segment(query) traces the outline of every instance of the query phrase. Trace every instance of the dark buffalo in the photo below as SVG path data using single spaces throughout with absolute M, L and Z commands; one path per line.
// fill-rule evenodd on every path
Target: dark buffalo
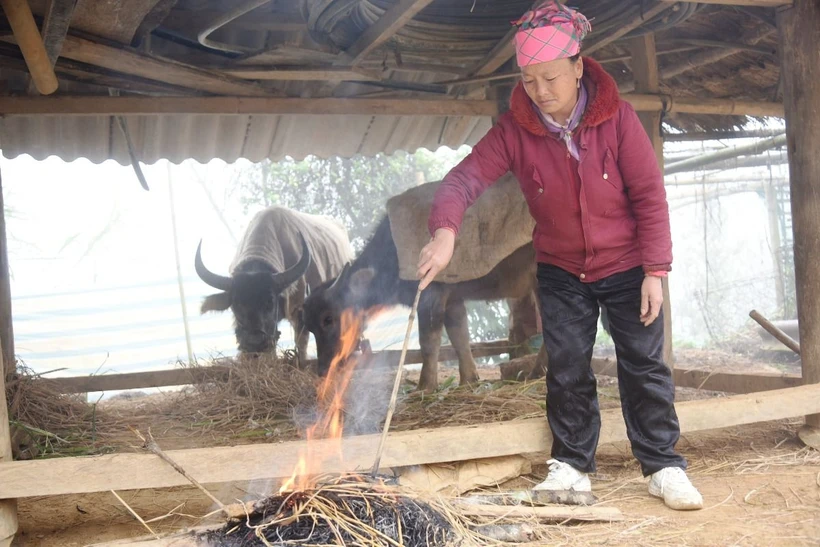
M 438 384 L 438 357 L 443 326 L 458 355 L 461 384 L 473 383 L 479 379 L 470 347 L 465 301 L 477 300 L 482 301 L 524 297 L 534 290 L 536 264 L 532 244 L 525 244 L 503 260 L 485 276 L 474 280 L 449 284 L 434 282 L 421 295 L 418 311 L 419 339 L 423 360 L 419 389 L 429 392 L 435 390 Z M 323 283 L 310 294 L 304 304 L 304 319 L 306 328 L 314 334 L 317 346 L 319 375 L 326 373 L 333 357 L 340 352 L 340 319 L 343 309 L 364 310 L 402 304 L 411 307 L 418 287 L 418 281 L 402 280 L 399 276 L 399 263 L 397 249 L 391 233 L 389 218 L 384 216 L 362 253 L 347 267 L 337 279 Z

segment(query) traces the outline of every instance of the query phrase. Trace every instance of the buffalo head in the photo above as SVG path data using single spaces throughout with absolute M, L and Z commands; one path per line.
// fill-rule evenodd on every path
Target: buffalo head
M 314 289 L 306 299 L 303 308 L 303 320 L 306 328 L 314 335 L 317 352 L 317 372 L 319 376 L 325 376 L 334 357 L 342 353 L 342 318 L 344 310 L 349 310 L 355 314 L 364 311 L 367 291 L 375 274 L 374 270 L 365 268 L 352 272 L 350 264 L 347 264 L 337 278 L 328 281 Z M 356 340 L 360 339 L 365 324 L 356 325 L 359 330 L 353 334 Z M 343 359 L 350 356 L 344 354 Z
M 285 318 L 285 300 L 283 294 L 289 287 L 305 274 L 310 264 L 310 251 L 304 238 L 300 233 L 301 255 L 298 263 L 282 272 L 277 272 L 268 264 L 260 260 L 251 260 L 241 263 L 230 278 L 213 273 L 206 268 L 201 257 L 201 241 L 197 249 L 195 260 L 195 268 L 200 279 L 210 286 L 224 292 L 207 296 L 202 303 L 201 312 L 233 310 L 235 331 L 239 351 L 247 353 L 259 353 L 271 351 L 276 345 L 280 334 L 277 327 L 280 320 Z

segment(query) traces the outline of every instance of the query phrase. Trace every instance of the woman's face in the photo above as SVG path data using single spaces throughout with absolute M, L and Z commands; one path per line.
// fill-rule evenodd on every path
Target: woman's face
M 521 68 L 523 85 L 526 92 L 530 98 L 543 113 L 553 116 L 557 115 L 567 117 L 571 114 L 577 100 L 578 81 L 583 73 L 583 62 L 580 58 L 574 62 L 567 58 L 563 58 L 552 61 L 525 66 Z

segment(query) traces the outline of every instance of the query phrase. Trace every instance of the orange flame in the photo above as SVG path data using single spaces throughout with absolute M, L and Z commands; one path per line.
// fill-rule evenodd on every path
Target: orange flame
M 310 486 L 310 476 L 325 462 L 336 456 L 341 462 L 342 456 L 342 447 L 344 396 L 352 377 L 355 366 L 342 366 L 354 352 L 358 336 L 364 323 L 365 313 L 346 309 L 341 316 L 340 350 L 331 361 L 327 375 L 317 390 L 317 402 L 321 413 L 319 419 L 306 430 L 306 449 L 300 456 L 296 467 L 291 477 L 283 483 L 278 493 L 307 490 Z M 320 439 L 328 439 L 331 441 L 321 443 L 311 442 Z

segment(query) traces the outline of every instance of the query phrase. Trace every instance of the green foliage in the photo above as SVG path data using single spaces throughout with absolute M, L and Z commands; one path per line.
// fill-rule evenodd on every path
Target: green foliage
M 442 148 L 435 152 L 422 149 L 413 154 L 398 152 L 390 156 L 379 154 L 373 157 L 333 158 L 321 158 L 310 156 L 301 161 L 289 159 L 276 163 L 262 162 L 245 169 L 238 178 L 238 186 L 241 202 L 246 211 L 252 207 L 280 205 L 308 213 L 328 215 L 341 221 L 346 226 L 352 243 L 357 252 L 361 250 L 384 214 L 386 200 L 417 184 L 420 178 L 426 181 L 441 180 L 451 168 L 470 152 L 466 146 L 456 150 Z M 471 337 L 473 341 L 507 338 L 509 309 L 506 302 L 496 302 L 470 302 L 467 306 Z

